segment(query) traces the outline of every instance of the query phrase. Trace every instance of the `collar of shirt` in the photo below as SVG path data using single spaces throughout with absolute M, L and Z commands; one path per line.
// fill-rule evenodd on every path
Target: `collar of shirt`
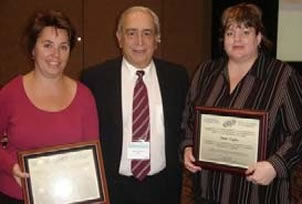
M 133 80 L 136 80 L 138 76 L 136 75 L 136 71 L 144 71 L 145 73 L 143 79 L 144 81 L 148 81 L 151 80 L 151 77 L 155 66 L 153 60 L 144 68 L 138 68 L 129 63 L 125 58 L 123 58 L 122 63 L 122 67 L 125 67 L 126 69 L 127 75 Z

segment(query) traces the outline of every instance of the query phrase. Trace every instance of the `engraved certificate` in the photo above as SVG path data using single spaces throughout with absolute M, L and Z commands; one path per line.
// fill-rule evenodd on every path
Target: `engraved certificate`
M 251 164 L 257 162 L 258 147 L 259 133 L 260 123 L 258 119 L 244 118 L 232 116 L 227 116 L 211 114 L 202 114 L 200 121 L 200 141 L 199 158 L 201 161 L 210 162 L 236 167 L 247 168 Z
M 49 156 L 45 156 L 38 158 L 29 160 L 29 166 L 31 178 L 31 181 L 33 192 L 34 203 L 52 204 L 57 203 L 67 203 L 98 198 L 100 194 L 98 191 L 98 179 L 95 172 L 96 168 L 94 164 L 92 150 L 83 150 L 76 152 L 70 152 Z

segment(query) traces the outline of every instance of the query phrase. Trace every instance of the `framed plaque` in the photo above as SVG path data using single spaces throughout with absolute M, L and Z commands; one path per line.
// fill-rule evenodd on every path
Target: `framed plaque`
M 230 109 L 207 107 L 196 107 L 196 124 L 193 153 L 196 159 L 196 164 L 202 167 L 202 168 L 229 172 L 233 173 L 244 174 L 249 165 L 261 160 L 266 159 L 267 124 L 268 118 L 268 112 L 246 110 Z
M 108 190 L 106 182 L 100 145 L 99 141 L 90 141 L 87 142 L 50 147 L 20 152 L 19 157 L 20 166 L 23 171 L 29 173 L 30 177 L 22 180 L 24 200 L 25 204 L 78 204 L 87 204 L 94 203 L 109 204 Z

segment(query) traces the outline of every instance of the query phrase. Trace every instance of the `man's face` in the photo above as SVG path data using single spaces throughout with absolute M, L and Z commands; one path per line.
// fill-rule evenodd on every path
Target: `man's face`
M 126 58 L 129 63 L 139 68 L 145 68 L 149 64 L 152 59 L 153 54 L 157 47 L 157 41 L 158 37 L 155 31 L 155 26 L 151 15 L 148 13 L 140 11 L 135 11 L 126 15 L 123 22 L 121 31 L 117 33 L 117 37 L 119 45 L 123 52 L 124 57 Z

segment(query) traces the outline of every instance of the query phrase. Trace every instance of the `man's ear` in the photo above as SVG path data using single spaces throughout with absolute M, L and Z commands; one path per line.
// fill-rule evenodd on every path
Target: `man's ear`
M 161 37 L 162 36 L 158 35 L 156 37 L 156 42 L 159 43 L 161 42 Z
M 122 42 L 121 44 L 122 38 L 121 40 L 122 37 L 120 32 L 116 32 L 116 36 L 119 46 L 119 48 L 122 48 Z

